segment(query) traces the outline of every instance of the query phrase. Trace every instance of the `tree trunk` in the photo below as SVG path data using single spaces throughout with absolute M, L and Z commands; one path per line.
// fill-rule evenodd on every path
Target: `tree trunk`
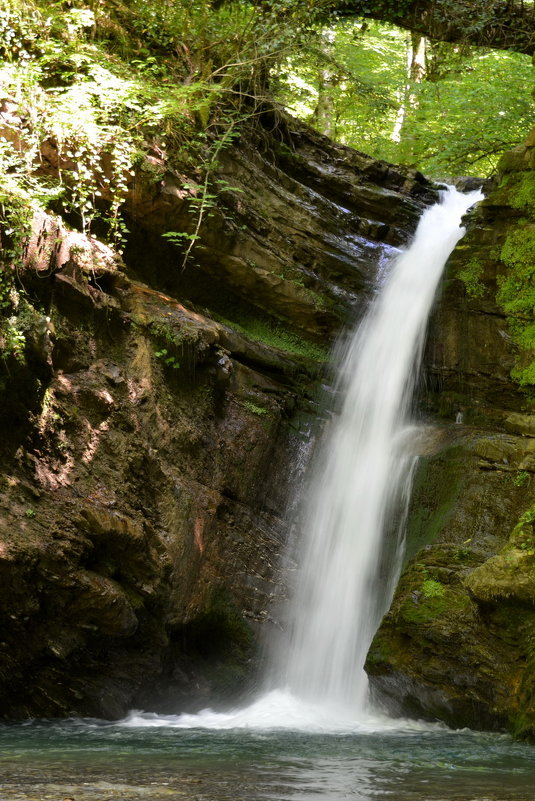
M 391 136 L 392 141 L 400 143 L 403 137 L 403 130 L 407 122 L 407 118 L 410 110 L 417 108 L 418 104 L 417 96 L 411 92 L 411 85 L 422 82 L 426 74 L 426 57 L 427 41 L 425 37 L 417 33 L 411 32 L 407 39 L 407 83 L 398 92 L 399 105 L 393 130 Z
M 322 31 L 322 51 L 326 64 L 320 69 L 318 77 L 318 101 L 313 114 L 314 126 L 322 133 L 333 139 L 335 132 L 335 102 L 334 91 L 339 82 L 339 78 L 333 64 L 329 63 L 333 60 L 334 52 L 335 29 L 327 28 Z

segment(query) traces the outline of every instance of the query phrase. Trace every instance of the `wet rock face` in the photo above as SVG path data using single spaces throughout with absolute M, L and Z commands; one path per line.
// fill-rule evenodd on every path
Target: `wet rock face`
M 244 675 L 253 653 L 251 627 L 263 621 L 272 591 L 272 573 L 282 535 L 285 481 L 270 481 L 270 472 L 286 475 L 296 437 L 287 424 L 295 401 L 297 384 L 310 385 L 309 366 L 267 347 L 252 347 L 258 364 L 264 356 L 267 375 L 247 366 L 221 344 L 232 337 L 238 351 L 241 337 L 173 300 L 123 278 L 113 291 L 91 293 L 92 312 L 75 305 L 63 291 L 51 313 L 55 323 L 52 353 L 52 373 L 33 414 L 6 443 L 2 456 L 0 552 L 2 633 L 0 709 L 4 716 L 85 714 L 112 717 L 123 714 L 143 688 L 154 688 L 158 682 L 176 687 L 176 698 L 190 701 L 213 691 L 229 692 Z M 197 632 L 198 621 L 210 616 L 209 648 Z M 85 282 L 67 287 L 76 297 L 85 291 Z
M 519 389 L 523 385 L 529 390 L 534 378 L 528 370 L 535 357 L 535 351 L 530 334 L 534 319 L 531 298 L 533 253 L 532 248 L 533 217 L 535 206 L 535 132 L 524 144 L 502 158 L 497 176 L 484 188 L 485 198 L 465 219 L 467 233 L 454 252 L 448 264 L 442 290 L 431 323 L 426 354 L 427 389 L 423 399 L 428 408 L 451 421 L 460 409 L 466 422 L 501 426 L 508 413 L 523 411 L 527 397 Z
M 434 194 L 423 177 L 374 161 L 300 131 L 289 146 L 273 140 L 270 155 L 244 140 L 224 164 L 230 181 L 243 188 L 229 204 L 228 219 L 218 212 L 203 227 L 194 265 L 181 272 L 175 251 L 160 240 L 163 230 L 184 230 L 188 204 L 177 187 L 178 178 L 163 162 L 153 165 L 161 180 L 139 179 L 128 200 L 132 237 L 123 262 L 108 248 L 67 229 L 60 220 L 43 215 L 36 219 L 21 279 L 26 292 L 17 323 L 25 339 L 24 357 L 4 359 L 0 396 L 5 423 L 0 449 L 0 715 L 6 717 L 84 715 L 118 717 L 134 706 L 175 712 L 242 690 L 254 664 L 257 642 L 274 596 L 281 592 L 274 578 L 281 545 L 287 535 L 284 517 L 289 478 L 301 445 L 300 422 L 310 414 L 330 341 L 369 286 L 385 242 L 396 246 L 409 237 L 421 208 Z
M 398 168 L 333 143 L 292 120 L 272 121 L 267 116 L 263 122 L 270 132 L 244 132 L 237 145 L 223 154 L 217 180 L 230 188 L 221 193 L 219 207 L 212 209 L 200 226 L 201 240 L 193 249 L 190 264 L 184 271 L 178 250 L 164 250 L 152 234 L 171 230 L 193 233 L 195 221 L 195 199 L 182 189 L 180 177 L 171 173 L 164 158 L 154 159 L 149 176 L 141 174 L 127 203 L 135 232 L 128 259 L 151 284 L 159 283 L 167 291 L 187 295 L 218 311 L 222 291 L 228 297 L 219 310 L 227 319 L 236 298 L 287 322 L 292 328 L 320 340 L 331 338 L 348 319 L 354 316 L 374 281 L 376 264 L 384 245 L 402 246 L 414 230 L 422 210 L 437 199 L 437 189 L 413 169 Z M 159 248 L 161 256 L 155 260 L 154 247 Z M 154 170 L 159 171 L 160 182 L 154 180 Z

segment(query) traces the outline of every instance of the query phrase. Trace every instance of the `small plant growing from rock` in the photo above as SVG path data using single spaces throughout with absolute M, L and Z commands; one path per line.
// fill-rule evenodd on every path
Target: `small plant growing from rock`
M 174 369 L 180 369 L 180 362 L 172 355 L 170 355 L 167 349 L 163 348 L 155 353 L 155 356 L 160 359 L 168 366 Z
M 249 400 L 245 400 L 242 405 L 249 411 L 254 414 L 259 416 L 263 416 L 268 414 L 268 410 L 265 408 L 260 406 Z
M 424 598 L 438 598 L 444 596 L 445 592 L 444 586 L 439 582 L 435 580 L 427 578 L 423 581 L 421 589 L 422 594 Z
M 526 471 L 519 471 L 515 477 L 514 476 L 513 482 L 516 487 L 524 487 L 528 483 L 529 479 L 529 473 Z

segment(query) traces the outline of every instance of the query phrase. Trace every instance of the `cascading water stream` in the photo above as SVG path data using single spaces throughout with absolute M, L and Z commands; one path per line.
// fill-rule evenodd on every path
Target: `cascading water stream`
M 366 710 L 367 682 L 363 667 L 369 645 L 380 620 L 388 606 L 398 572 L 397 564 L 382 581 L 379 575 L 384 550 L 383 533 L 392 513 L 409 496 L 413 459 L 408 442 L 411 436 L 407 414 L 418 372 L 429 314 L 446 259 L 465 231 L 460 226 L 461 216 L 482 196 L 477 192 L 464 195 L 452 188 L 443 194 L 442 202 L 424 212 L 411 246 L 394 260 L 387 280 L 342 356 L 338 382 L 339 393 L 344 399 L 339 416 L 332 422 L 313 481 L 302 533 L 299 579 L 292 608 L 291 635 L 281 665 L 282 679 L 293 694 L 358 719 Z M 390 550 L 399 551 L 398 543 L 390 543 Z
M 196 715 L 164 716 L 132 714 L 126 725 L 226 728 L 249 727 L 364 731 L 416 726 L 414 722 L 397 722 L 372 714 L 367 707 L 367 681 L 364 669 L 365 656 L 381 617 L 388 607 L 398 573 L 402 551 L 399 537 L 385 549 L 384 532 L 393 530 L 392 514 L 403 517 L 410 491 L 412 467 L 417 454 L 410 444 L 419 429 L 409 424 L 408 413 L 420 363 L 428 317 L 445 262 L 465 230 L 459 226 L 464 212 L 482 197 L 479 191 L 465 195 L 452 188 L 443 193 L 442 202 L 423 213 L 411 246 L 392 261 L 388 276 L 363 320 L 341 355 L 337 392 L 344 400 L 339 414 L 331 421 L 310 489 L 307 510 L 301 530 L 298 579 L 288 627 L 288 639 L 272 666 L 269 691 L 249 707 L 221 714 L 206 710 Z M 387 552 L 395 557 L 388 568 Z

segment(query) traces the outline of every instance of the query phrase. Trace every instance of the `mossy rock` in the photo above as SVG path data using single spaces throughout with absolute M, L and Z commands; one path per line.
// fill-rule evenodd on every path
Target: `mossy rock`
M 535 415 L 516 413 L 512 413 L 505 419 L 505 427 L 508 432 L 528 437 L 535 437 Z
M 473 450 L 479 457 L 489 462 L 507 465 L 514 463 L 520 460 L 522 453 L 516 442 L 504 440 L 502 437 L 497 436 L 495 437 L 487 437 L 479 439 L 474 443 Z
M 535 607 L 535 556 L 531 553 L 514 548 L 510 548 L 505 552 L 494 557 L 473 571 L 466 581 L 466 588 L 474 599 L 480 604 L 493 604 L 504 603 L 524 606 Z
M 502 190 L 504 201 L 513 208 L 525 211 L 535 211 L 535 173 L 531 170 L 526 170 L 520 172 L 507 174 L 502 180 L 500 186 L 493 195 L 499 194 Z
M 407 531 L 405 561 L 409 561 L 422 546 L 434 542 L 445 523 L 450 513 L 460 488 L 460 481 L 456 467 L 456 462 L 463 457 L 460 450 L 456 452 L 452 450 L 448 455 L 453 458 L 450 469 L 448 457 L 441 456 L 425 458 L 421 460 L 415 475 L 412 494 L 411 510 L 409 516 Z M 437 462 L 447 466 L 446 475 L 440 474 L 440 478 L 434 478 L 436 474 L 434 468 Z
M 409 566 L 401 578 L 397 594 L 389 615 L 394 622 L 411 627 L 415 625 L 434 629 L 438 632 L 445 627 L 449 627 L 452 619 L 458 620 L 459 616 L 471 612 L 471 601 L 451 566 L 456 548 L 436 546 L 428 550 L 421 552 L 417 561 Z
M 469 597 L 461 591 L 447 587 L 438 582 L 433 582 L 442 589 L 433 595 L 425 596 L 425 583 L 433 580 L 426 579 L 422 582 L 421 589 L 412 593 L 409 597 L 405 597 L 404 601 L 399 609 L 398 614 L 407 624 L 429 627 L 435 630 L 438 635 L 450 633 L 452 622 L 452 616 L 458 621 L 459 616 L 472 611 Z
M 510 535 L 509 540 L 501 552 L 478 567 L 466 578 L 465 585 L 471 596 L 480 604 L 505 604 L 535 608 L 535 542 L 533 522 L 535 518 L 535 503 L 521 515 Z
M 498 165 L 498 169 L 501 174 L 513 173 L 522 171 L 528 169 L 529 166 L 526 161 L 526 149 L 524 146 L 520 146 L 504 154 L 501 158 Z
M 452 428 L 453 443 L 444 435 L 442 448 L 423 459 L 416 475 L 415 494 L 409 513 L 410 548 L 420 545 L 403 572 L 392 605 L 372 643 L 366 664 L 375 696 L 396 714 L 438 717 L 454 726 L 511 730 L 515 735 L 529 738 L 535 729 L 535 509 L 531 502 L 530 480 L 518 484 L 512 471 L 512 460 L 527 453 L 530 439 Z

